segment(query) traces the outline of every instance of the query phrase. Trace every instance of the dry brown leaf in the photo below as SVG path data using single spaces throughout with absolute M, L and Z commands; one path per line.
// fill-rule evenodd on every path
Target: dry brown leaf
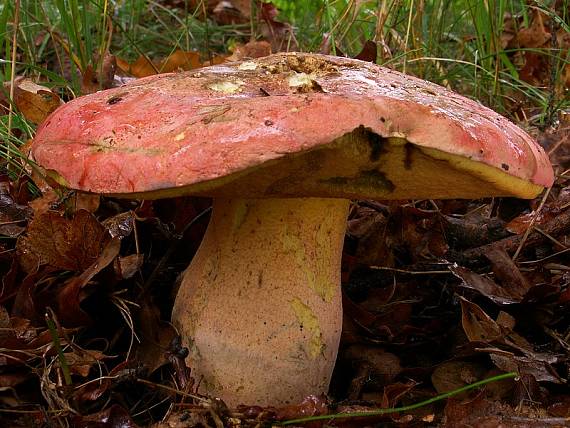
M 59 96 L 46 87 L 34 83 L 31 79 L 25 78 L 19 78 L 14 83 L 14 103 L 18 109 L 26 119 L 37 125 L 42 123 L 49 114 L 50 114 L 63 103 Z
M 252 40 L 244 45 L 238 44 L 235 46 L 231 56 L 227 58 L 227 61 L 240 61 L 246 59 L 263 57 L 271 54 L 271 46 L 268 42 L 263 40 L 259 41 Z
M 115 272 L 120 279 L 126 279 L 130 278 L 136 274 L 141 268 L 144 262 L 144 254 L 133 254 L 123 257 L 119 257 L 115 260 L 114 267 Z
M 106 230 L 91 213 L 80 209 L 70 221 L 56 212 L 51 211 L 35 216 L 29 225 L 26 235 L 19 238 L 17 244 L 17 253 L 20 262 L 25 272 L 30 273 L 36 271 L 39 266 L 48 265 L 56 269 L 78 272 L 82 272 L 89 267 L 97 260 L 103 249 L 111 238 Z
M 162 73 L 172 72 L 182 70 L 189 70 L 197 68 L 204 66 L 203 65 L 200 59 L 200 54 L 194 51 L 190 51 L 176 50 L 160 65 L 159 70 Z
M 506 372 L 516 372 L 522 375 L 531 375 L 538 381 L 545 381 L 560 384 L 566 383 L 547 362 L 537 360 L 531 357 L 519 356 L 505 353 L 497 354 L 492 353 L 490 356 L 494 364 L 500 369 Z
M 320 396 L 311 395 L 303 399 L 301 403 L 296 403 L 286 406 L 281 407 L 276 410 L 276 419 L 280 421 L 284 420 L 293 419 L 311 416 L 316 416 L 326 414 L 328 413 L 327 399 L 324 395 Z
M 489 342 L 500 339 L 503 335 L 502 331 L 495 321 L 491 318 L 477 305 L 462 297 L 459 297 L 462 311 L 462 325 L 465 333 L 469 341 L 484 342 Z
M 465 361 L 449 361 L 441 364 L 435 369 L 431 376 L 432 383 L 438 394 L 446 393 L 465 386 L 465 385 L 473 383 L 482 379 L 487 370 L 483 365 L 475 362 Z M 463 398 L 467 396 L 467 394 L 463 394 Z
M 95 69 L 93 65 L 88 65 L 82 75 L 81 90 L 82 95 L 94 93 L 100 90 L 108 89 L 114 87 L 114 82 L 115 72 L 117 68 L 117 61 L 115 56 L 108 53 L 104 55 L 103 61 Z
M 263 3 L 258 6 L 259 14 L 258 19 L 260 23 L 259 28 L 264 38 L 270 42 L 272 51 L 274 53 L 286 51 L 294 51 L 298 50 L 298 44 L 293 29 L 289 23 L 277 21 L 276 18 L 279 12 L 276 6 L 271 3 Z
M 211 1 L 208 2 L 211 8 L 213 5 L 212 14 L 214 19 L 218 24 L 227 25 L 248 23 L 250 21 L 251 9 L 251 0 L 233 0 Z
M 117 377 L 123 372 L 128 371 L 129 361 L 124 361 L 113 368 L 108 374 L 108 376 L 104 376 L 96 382 L 88 382 L 76 389 L 73 393 L 73 399 L 80 403 L 87 401 L 94 401 L 101 397 L 112 385 L 112 380 Z
M 475 290 L 487 297 L 497 304 L 510 304 L 520 302 L 520 299 L 514 299 L 508 292 L 486 276 L 481 275 L 461 266 L 450 266 L 449 269 L 455 276 L 462 280 L 461 286 L 467 288 Z
M 138 426 L 131 418 L 127 410 L 117 404 L 114 404 L 109 407 L 97 413 L 85 416 L 77 415 L 73 417 L 73 426 L 78 427 L 88 427 L 93 428 L 97 427 L 120 428 L 138 428 Z
M 217 55 L 213 56 L 212 61 L 202 61 L 198 52 L 190 51 L 176 50 L 167 58 L 160 62 L 151 61 L 147 56 L 140 56 L 134 63 L 130 63 L 117 57 L 117 67 L 123 72 L 137 78 L 145 77 L 161 73 L 190 70 L 209 65 L 219 64 L 225 62 L 226 57 L 222 55 Z
M 71 352 L 65 352 L 64 355 L 71 373 L 76 374 L 83 377 L 87 377 L 91 368 L 103 359 L 110 358 L 98 350 L 85 350 L 76 346 L 73 347 Z
M 25 229 L 26 222 L 31 218 L 32 211 L 28 206 L 17 204 L 10 193 L 10 187 L 8 182 L 4 181 L 0 181 L 0 235 L 2 235 L 14 238 L 20 235 Z
M 140 310 L 138 314 L 139 335 L 141 339 L 141 343 L 137 351 L 137 357 L 139 362 L 152 373 L 157 369 L 168 362 L 168 353 L 170 346 L 177 334 L 175 329 L 171 324 L 164 322 L 160 319 L 160 312 L 157 306 L 151 301 L 145 298 L 142 302 Z
M 116 258 L 119 253 L 120 247 L 120 241 L 118 238 L 104 239 L 106 245 L 102 249 L 96 260 L 79 275 L 71 278 L 67 281 L 57 295 L 57 300 L 58 316 L 61 323 L 67 326 L 79 326 L 87 324 L 91 321 L 80 307 L 80 303 L 83 299 L 82 292 L 83 288 L 91 281 L 94 276 L 110 264 Z

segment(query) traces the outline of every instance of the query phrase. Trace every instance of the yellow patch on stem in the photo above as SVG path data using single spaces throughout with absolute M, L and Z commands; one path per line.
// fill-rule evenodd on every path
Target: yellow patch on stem
M 323 342 L 320 326 L 318 319 L 314 314 L 310 307 L 306 305 L 298 298 L 294 298 L 291 302 L 290 305 L 294 312 L 298 322 L 301 326 L 310 336 L 306 351 L 311 358 L 314 359 L 318 357 L 323 352 L 325 345 Z

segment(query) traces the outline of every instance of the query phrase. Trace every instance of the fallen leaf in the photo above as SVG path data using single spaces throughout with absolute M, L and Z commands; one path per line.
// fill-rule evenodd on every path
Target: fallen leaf
M 83 377 L 87 377 L 92 367 L 104 359 L 110 357 L 99 351 L 82 349 L 77 346 L 74 346 L 71 352 L 65 352 L 64 355 L 67 363 L 72 374 L 76 374 Z
M 500 339 L 503 335 L 501 330 L 494 320 L 487 315 L 479 306 L 462 297 L 459 297 L 462 311 L 462 325 L 465 333 L 469 341 L 484 342 L 489 342 Z
M 57 310 L 58 317 L 61 323 L 67 326 L 79 326 L 84 325 L 90 322 L 89 318 L 80 307 L 80 303 L 83 298 L 81 293 L 83 289 L 93 277 L 107 266 L 112 263 L 119 253 L 120 247 L 120 241 L 117 237 L 106 241 L 106 245 L 101 251 L 96 260 L 79 275 L 69 279 L 57 293 Z
M 360 60 L 369 62 L 376 63 L 378 54 L 378 48 L 377 43 L 371 40 L 367 40 L 364 44 L 361 51 L 353 58 Z
M 361 398 L 361 394 L 365 386 L 369 389 L 371 388 L 380 390 L 386 385 L 393 381 L 398 374 L 402 371 L 399 358 L 395 355 L 380 348 L 360 344 L 356 344 L 348 347 L 343 354 L 343 358 L 351 363 L 356 372 L 354 377 L 352 378 L 348 393 L 349 399 L 354 400 Z
M 478 381 L 483 378 L 487 370 L 483 365 L 475 362 L 467 361 L 447 361 L 437 366 L 431 376 L 432 383 L 438 394 L 446 393 Z M 466 398 L 469 394 L 463 393 L 461 398 Z
M 209 6 L 214 8 L 211 11 L 215 21 L 221 25 L 229 25 L 249 23 L 251 14 L 251 8 L 252 0 L 224 0 L 222 1 L 209 1 Z
M 32 217 L 32 209 L 24 205 L 17 204 L 10 193 L 10 189 L 9 182 L 1 179 L 0 184 L 0 234 L 12 238 L 17 238 L 25 229 L 26 222 Z
M 487 277 L 476 273 L 466 268 L 455 265 L 453 266 L 449 266 L 449 270 L 458 278 L 463 282 L 459 286 L 479 291 L 478 292 L 487 297 L 497 304 L 505 305 L 520 302 L 520 299 L 515 299 L 504 289 Z
M 292 28 L 290 24 L 275 20 L 279 12 L 276 6 L 269 2 L 263 2 L 258 6 L 260 26 L 260 31 L 264 38 L 270 42 L 272 51 L 274 53 L 285 51 L 294 51 L 298 50 L 298 45 Z
M 45 119 L 50 114 L 63 103 L 59 96 L 46 87 L 34 83 L 31 79 L 25 78 L 19 78 L 14 83 L 14 102 L 16 106 L 26 119 L 37 125 L 42 123 Z
M 103 249 L 111 238 L 105 229 L 92 214 L 84 210 L 79 210 L 70 221 L 56 212 L 51 211 L 35 216 L 29 225 L 26 235 L 19 237 L 16 248 L 19 260 L 25 272 L 30 273 L 36 271 L 38 266 L 47 265 L 56 269 L 77 272 L 82 272 L 90 266 L 97 260 Z
M 491 262 L 492 269 L 496 277 L 500 280 L 503 290 L 515 300 L 520 301 L 524 298 L 530 288 L 530 284 L 522 274 L 517 266 L 509 255 L 502 249 L 494 248 L 489 250 L 485 254 L 486 258 Z
M 160 66 L 159 69 L 161 73 L 165 73 L 177 71 L 182 70 L 189 70 L 197 68 L 204 66 L 203 65 L 200 59 L 200 54 L 195 51 L 185 51 L 178 49 L 170 55 L 168 57 Z
M 326 397 L 324 395 L 320 396 L 311 395 L 300 401 L 302 402 L 281 407 L 276 410 L 275 416 L 276 420 L 281 421 L 305 417 L 323 415 L 328 413 L 328 405 Z
M 114 404 L 108 408 L 97 413 L 85 416 L 77 415 L 73 417 L 73 426 L 77 428 L 138 428 L 138 425 L 133 422 L 128 412 L 124 408 L 117 404 Z
M 417 384 L 416 382 L 411 381 L 404 383 L 400 382 L 389 385 L 384 388 L 383 396 L 381 406 L 383 408 L 392 408 L 396 407 L 398 403 L 404 395 L 411 391 Z
M 224 62 L 226 57 L 222 55 L 217 55 L 213 57 L 212 64 L 208 61 L 202 61 L 198 52 L 194 51 L 190 51 L 176 50 L 164 60 L 159 62 L 152 61 L 146 56 L 142 55 L 133 63 L 129 63 L 117 57 L 117 67 L 123 72 L 135 77 L 140 78 L 162 73 L 190 70 L 210 65 L 218 64 Z
M 491 353 L 490 356 L 494 364 L 500 369 L 506 372 L 509 372 L 513 371 L 521 374 L 533 376 L 537 381 L 545 381 L 557 384 L 562 384 L 566 383 L 565 380 L 558 375 L 552 366 L 546 362 L 537 360 L 535 358 L 502 353 L 501 354 Z
M 73 392 L 73 397 L 77 402 L 82 403 L 86 401 L 94 401 L 100 398 L 112 386 L 112 382 L 121 375 L 123 371 L 129 372 L 128 368 L 129 362 L 124 360 L 123 362 L 114 367 L 106 376 L 101 377 L 98 381 L 85 383 Z
M 102 223 L 109 233 L 111 237 L 116 238 L 123 239 L 131 234 L 135 226 L 135 222 L 136 216 L 134 212 L 129 210 L 125 212 L 117 214 L 104 220 Z
M 115 72 L 117 68 L 117 61 L 115 56 L 106 52 L 101 63 L 95 57 L 95 66 L 89 64 L 83 72 L 81 84 L 81 94 L 84 95 L 90 94 L 102 90 L 114 87 L 114 82 Z
M 237 44 L 234 48 L 231 56 L 227 57 L 227 61 L 240 61 L 246 59 L 263 57 L 271 54 L 271 46 L 268 41 L 260 40 L 261 41 L 252 40 L 245 44 Z
M 141 268 L 144 262 L 145 258 L 143 254 L 133 254 L 128 256 L 122 257 L 116 257 L 114 264 L 114 268 L 115 272 L 119 278 L 124 279 L 130 278 L 136 274 Z
M 445 409 L 445 421 L 442 428 L 469 428 L 473 427 L 480 428 L 545 428 L 547 427 L 558 428 L 565 426 L 566 422 L 564 419 L 549 418 L 534 406 L 519 406 L 515 409 L 506 404 L 494 400 L 490 401 L 481 396 L 469 402 L 459 402 L 459 400 L 449 399 Z
M 168 358 L 172 343 L 177 335 L 176 329 L 169 323 L 163 322 L 160 318 L 160 312 L 157 306 L 147 298 L 143 298 L 138 316 L 137 316 L 139 328 L 138 334 L 141 340 L 140 346 L 137 349 L 137 360 L 152 373 L 160 367 L 169 362 Z

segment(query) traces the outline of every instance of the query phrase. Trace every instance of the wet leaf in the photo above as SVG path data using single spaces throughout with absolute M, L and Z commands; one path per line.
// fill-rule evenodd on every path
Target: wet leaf
M 135 223 L 136 216 L 133 211 L 127 211 L 108 218 L 102 222 L 103 226 L 107 229 L 111 237 L 122 239 L 128 236 L 132 233 Z
M 25 271 L 29 273 L 37 270 L 38 266 L 47 265 L 56 269 L 78 272 L 82 272 L 95 262 L 103 249 L 111 238 L 105 229 L 96 219 L 93 215 L 86 211 L 81 210 L 70 220 L 53 211 L 49 211 L 37 216 L 31 221 L 26 234 L 18 239 L 17 252 L 20 262 Z

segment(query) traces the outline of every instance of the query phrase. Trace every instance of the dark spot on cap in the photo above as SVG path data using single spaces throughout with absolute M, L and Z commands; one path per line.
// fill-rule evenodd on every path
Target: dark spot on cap
M 113 96 L 107 100 L 107 104 L 113 105 L 116 104 L 122 100 L 122 97 L 118 96 Z
M 384 117 L 380 117 L 380 121 L 383 123 L 387 122 L 386 121 L 386 118 Z
M 273 121 L 269 120 L 265 120 L 264 124 L 267 126 L 272 126 L 274 124 Z
M 509 169 L 509 165 L 505 163 L 502 163 L 501 166 L 505 171 L 508 171 Z

